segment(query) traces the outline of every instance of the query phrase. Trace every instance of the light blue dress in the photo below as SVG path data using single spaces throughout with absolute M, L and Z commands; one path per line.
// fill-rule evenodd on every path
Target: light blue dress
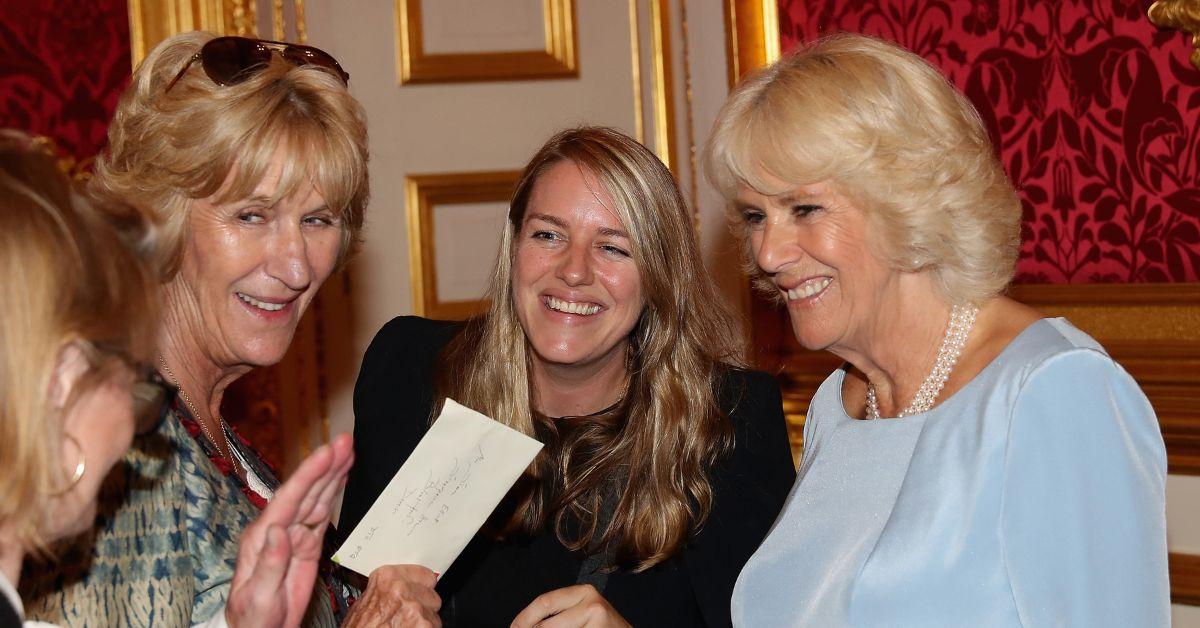
M 849 418 L 842 402 L 843 370 L 826 378 L 811 402 L 805 429 L 805 449 L 796 484 L 771 532 L 741 572 L 731 602 L 735 626 L 1167 626 L 1170 620 L 1165 511 L 1166 453 L 1154 412 L 1134 380 L 1091 338 L 1062 319 L 1044 319 L 1031 325 L 970 383 L 929 412 L 903 418 L 868 421 Z

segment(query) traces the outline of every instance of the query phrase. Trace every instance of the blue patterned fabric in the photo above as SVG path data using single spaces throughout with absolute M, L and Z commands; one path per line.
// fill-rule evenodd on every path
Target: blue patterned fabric
M 228 596 L 236 560 L 239 534 L 259 513 L 243 493 L 236 476 L 225 476 L 180 422 L 176 407 L 153 434 L 137 437 L 123 462 L 115 467 L 103 486 L 95 531 L 62 550 L 56 565 L 28 564 L 20 583 L 28 617 L 70 626 L 185 626 L 206 621 L 222 609 Z M 307 625 L 335 626 L 326 596 L 318 590 L 314 594 Z

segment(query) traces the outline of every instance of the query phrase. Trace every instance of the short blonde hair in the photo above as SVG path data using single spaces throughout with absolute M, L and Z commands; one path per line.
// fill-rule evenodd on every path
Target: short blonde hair
M 53 418 L 47 397 L 58 356 L 67 343 L 76 343 L 83 351 L 91 368 L 73 391 L 74 397 L 105 379 L 114 366 L 144 363 L 152 354 L 157 308 L 154 230 L 144 214 L 130 207 L 93 205 L 75 192 L 51 156 L 31 150 L 27 139 L 14 132 L 0 131 L 0 212 L 5 218 L 0 234 L 0 470 L 0 527 L 11 529 L 24 548 L 43 548 L 39 527 L 43 524 L 49 496 L 65 484 L 64 471 L 73 461 L 60 461 L 61 426 Z
M 867 213 L 880 257 L 899 270 L 931 272 L 942 294 L 952 303 L 975 302 L 1000 293 L 1011 279 L 1019 250 L 1021 205 L 995 153 L 982 120 L 971 103 L 925 60 L 903 49 L 872 37 L 844 34 L 821 39 L 745 79 L 729 97 L 718 117 L 705 154 L 708 176 L 728 200 L 734 199 L 741 184 L 772 196 L 786 190 L 772 189 L 771 179 L 794 185 L 827 181 Z
M 288 156 L 275 201 L 293 194 L 301 184 L 312 182 L 341 221 L 343 234 L 339 265 L 356 247 L 368 196 L 366 114 L 337 75 L 315 66 L 295 66 L 273 55 L 270 64 L 240 84 L 218 86 L 205 73 L 200 62 L 194 62 L 168 92 L 167 86 L 204 44 L 216 36 L 205 32 L 189 32 L 166 39 L 140 64 L 119 103 L 109 131 L 109 148 L 98 158 L 91 187 L 97 196 L 119 200 L 159 214 L 169 261 L 164 279 L 172 277 L 181 262 L 183 237 L 190 201 L 222 192 L 221 203 L 249 197 L 265 175 L 275 153 L 282 145 Z

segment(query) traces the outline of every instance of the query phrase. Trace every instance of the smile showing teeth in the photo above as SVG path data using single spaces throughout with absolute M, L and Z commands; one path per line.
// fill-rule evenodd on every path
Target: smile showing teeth
M 831 283 L 832 279 L 828 277 L 820 277 L 811 279 L 792 289 L 787 290 L 786 293 L 789 300 L 796 300 L 810 297 L 821 292 Z
M 286 306 L 286 303 L 269 303 L 258 300 L 239 292 L 237 295 L 243 301 L 257 308 L 267 311 L 278 311 L 282 309 Z
M 571 302 L 547 296 L 544 301 L 550 309 L 565 313 L 587 316 L 596 314 L 601 309 L 599 305 L 591 303 L 575 302 Z

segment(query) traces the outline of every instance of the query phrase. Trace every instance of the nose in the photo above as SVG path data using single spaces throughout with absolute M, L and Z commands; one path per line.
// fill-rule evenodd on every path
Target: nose
M 283 283 L 289 289 L 296 292 L 302 292 L 308 288 L 312 280 L 313 273 L 308 254 L 307 243 L 299 225 L 281 228 L 268 244 L 266 267 L 267 274 Z
M 556 276 L 569 286 L 585 285 L 591 283 L 593 275 L 590 246 L 584 242 L 573 242 L 564 250 L 556 271 Z
M 790 263 L 797 261 L 799 257 L 799 248 L 796 241 L 796 234 L 785 225 L 777 223 L 771 220 L 766 220 L 761 230 L 753 234 L 751 241 L 753 255 L 756 263 L 763 272 L 770 274 L 777 273 Z

